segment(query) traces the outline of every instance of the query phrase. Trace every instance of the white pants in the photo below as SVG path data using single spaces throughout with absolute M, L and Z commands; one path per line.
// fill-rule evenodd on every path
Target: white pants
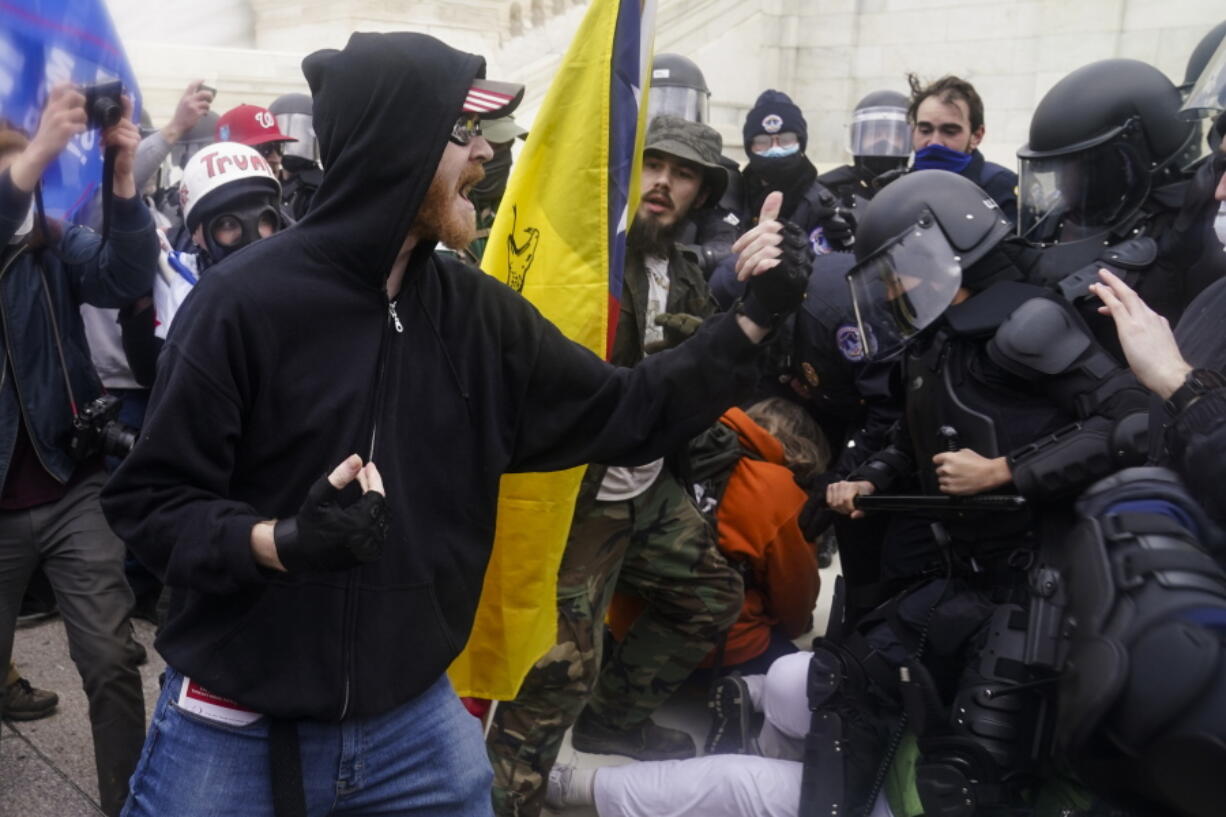
M 803 743 L 810 721 L 806 684 L 811 653 L 803 652 L 782 657 L 772 664 L 767 675 L 746 678 L 755 709 L 762 710 L 766 719 L 758 740 L 765 757 L 738 755 L 715 755 L 695 759 L 636 763 L 598 769 L 594 783 L 595 801 L 599 817 L 798 817 L 800 795 Z M 884 797 L 879 798 L 872 817 L 890 817 Z
M 596 808 L 600 817 L 764 817 L 797 817 L 803 766 L 800 762 L 744 755 L 713 755 L 694 759 L 635 763 L 600 768 L 596 774 L 594 788 Z

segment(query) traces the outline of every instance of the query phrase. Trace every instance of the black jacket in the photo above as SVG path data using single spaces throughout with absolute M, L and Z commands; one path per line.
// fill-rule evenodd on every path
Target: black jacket
M 710 322 L 695 338 L 632 369 L 616 369 L 565 338 L 523 298 L 495 279 L 418 245 L 395 305 L 402 333 L 390 319 L 385 281 L 426 193 L 467 89 L 484 62 L 420 34 L 354 34 L 343 51 L 317 52 L 303 62 L 315 103 L 315 125 L 327 171 L 310 211 L 300 224 L 245 248 L 212 268 L 177 317 L 165 346 L 141 439 L 103 494 L 106 515 L 140 558 L 174 588 L 169 614 L 156 645 L 169 664 L 211 690 L 272 716 L 328 719 L 384 713 L 421 693 L 442 674 L 468 639 L 494 534 L 498 481 L 504 472 L 553 470 L 593 461 L 635 465 L 661 456 L 715 420 L 755 375 L 756 350 L 730 316 Z M 348 572 L 273 574 L 256 566 L 249 543 L 254 523 L 295 514 L 313 482 L 354 451 L 376 462 L 383 474 L 392 520 L 389 538 L 380 560 Z
M 152 218 L 139 199 L 115 200 L 109 242 L 98 252 L 101 237 L 88 228 L 54 224 L 52 247 L 32 248 L 28 241 L 9 243 L 27 213 L 32 196 L 15 188 L 8 171 L 0 174 L 0 361 L 0 485 L 7 474 L 24 408 L 28 431 L 39 460 L 50 475 L 63 484 L 71 478 L 77 464 L 67 451 L 74 413 L 100 395 L 103 389 L 92 363 L 80 315 L 81 303 L 107 308 L 120 307 L 150 290 L 157 267 L 158 242 Z

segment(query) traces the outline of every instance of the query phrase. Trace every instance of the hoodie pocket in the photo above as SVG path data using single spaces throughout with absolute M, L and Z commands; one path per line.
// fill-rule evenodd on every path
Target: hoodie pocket
M 427 689 L 444 673 L 459 651 L 449 629 L 433 583 L 424 582 L 391 587 L 361 588 L 356 642 L 355 685 L 358 696 L 354 703 L 359 714 L 382 712 L 399 705 Z

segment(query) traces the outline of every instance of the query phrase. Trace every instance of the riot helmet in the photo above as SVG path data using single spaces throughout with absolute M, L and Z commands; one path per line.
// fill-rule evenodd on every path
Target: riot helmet
M 1058 82 L 1041 100 L 1031 121 L 1029 142 L 1020 149 L 1019 235 L 1035 243 L 1079 240 L 1126 230 L 1153 188 L 1178 178 L 1181 157 L 1197 135 L 1191 123 L 1179 119 L 1180 93 L 1166 76 L 1149 64 L 1129 59 L 1107 59 L 1079 68 Z
M 968 178 L 943 170 L 921 170 L 907 174 L 884 188 L 871 200 L 860 218 L 854 250 L 857 264 L 847 275 L 859 336 L 866 350 L 875 358 L 888 357 L 937 319 L 949 308 L 960 288 L 981 289 L 993 281 L 973 277 L 973 267 L 1007 237 L 1013 227 L 992 198 Z
M 709 106 L 710 92 L 701 69 L 692 60 L 677 54 L 665 53 L 655 55 L 652 68 L 652 80 L 649 95 L 649 120 L 660 114 L 666 114 L 705 124 L 709 122 Z
M 209 110 L 171 149 L 170 154 L 173 166 L 184 169 L 188 162 L 196 152 L 216 141 L 216 127 L 220 116 L 215 111 Z
M 855 107 L 848 130 L 848 149 L 854 158 L 856 166 L 865 167 L 874 177 L 905 166 L 911 151 L 911 126 L 907 120 L 908 98 L 901 93 L 889 90 L 878 90 L 863 97 Z
M 1204 117 L 1211 117 L 1226 109 L 1226 38 L 1223 38 L 1217 49 L 1207 61 L 1194 84 L 1190 89 L 1186 100 L 1180 112 L 1184 118 L 1193 119 Z
M 286 144 L 284 148 L 284 162 L 290 171 L 300 169 L 302 163 L 318 164 L 319 160 L 318 142 L 313 125 L 313 104 L 310 95 L 299 93 L 292 93 L 280 96 L 270 104 L 268 109 L 274 116 L 277 126 L 282 133 L 297 140 Z
M 1180 91 L 1186 94 L 1198 82 L 1210 60 L 1226 37 L 1226 19 L 1215 26 L 1202 38 L 1189 57 L 1186 67 L 1184 81 L 1179 87 Z
M 190 235 L 201 227 L 205 244 L 202 248 L 212 262 L 218 261 L 242 247 L 283 228 L 285 221 L 279 208 L 281 187 L 266 159 L 254 148 L 234 142 L 221 142 L 197 152 L 189 161 L 179 187 L 179 199 L 185 225 Z

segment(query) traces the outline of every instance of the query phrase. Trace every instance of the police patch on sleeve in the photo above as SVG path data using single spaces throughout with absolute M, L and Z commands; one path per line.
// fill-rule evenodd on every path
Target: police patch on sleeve
M 819 256 L 831 253 L 833 249 L 828 240 L 824 235 L 824 231 L 822 227 L 818 226 L 809 234 L 809 241 L 815 254 Z
M 850 362 L 862 362 L 866 357 L 866 350 L 857 325 L 849 323 L 841 325 L 836 331 L 835 336 L 836 344 L 841 354 Z M 876 344 L 870 332 L 868 355 L 876 351 Z

